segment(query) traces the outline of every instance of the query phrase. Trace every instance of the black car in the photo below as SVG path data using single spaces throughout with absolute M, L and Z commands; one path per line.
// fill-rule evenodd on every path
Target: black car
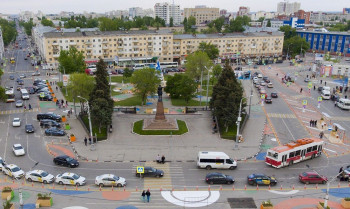
M 62 120 L 61 116 L 53 113 L 41 113 L 37 114 L 37 120 L 48 119 L 54 120 L 58 122 L 61 122 Z
M 141 177 L 162 177 L 164 176 L 164 172 L 162 170 L 156 169 L 152 167 L 144 167 L 144 172 L 145 173 L 141 174 Z M 140 178 L 140 174 L 136 172 L 136 176 Z
M 263 77 L 263 78 L 263 81 L 267 82 L 265 83 L 270 83 L 266 81 L 270 79 L 266 76 Z
M 234 182 L 234 180 L 232 176 L 227 175 L 220 173 L 219 173 L 213 172 L 215 173 L 210 173 L 206 175 L 205 181 L 209 184 L 233 184 Z
M 278 98 L 278 96 L 277 92 L 272 92 L 271 95 L 272 98 Z
M 18 81 L 17 79 L 17 84 L 20 85 L 24 85 L 24 81 L 20 79 Z
M 62 156 L 58 156 L 53 159 L 53 162 L 57 165 L 61 165 L 72 168 L 74 167 L 78 167 L 79 166 L 79 162 L 75 159 L 66 155 L 60 155 Z
M 277 184 L 277 180 L 273 177 L 268 176 L 264 174 L 252 174 L 247 177 L 248 184 L 253 185 L 272 185 L 272 186 Z
M 67 133 L 63 130 L 59 129 L 56 127 L 52 127 L 50 128 L 49 128 L 45 130 L 45 135 L 50 136 L 65 136 L 66 134 Z
M 268 96 L 265 98 L 265 102 L 271 104 L 272 104 L 272 98 L 269 96 Z
M 61 124 L 53 120 L 49 119 L 44 119 L 40 121 L 40 126 L 46 128 L 55 127 L 60 128 L 61 126 Z
M 42 101 L 52 101 L 53 99 L 53 98 L 50 93 L 46 92 L 45 91 L 43 96 L 39 95 L 39 100 Z
M 14 80 L 14 76 L 12 75 L 11 74 L 9 78 L 11 79 L 9 80 Z
M 31 124 L 27 124 L 26 126 L 25 124 L 25 129 L 26 133 L 34 133 L 34 126 Z

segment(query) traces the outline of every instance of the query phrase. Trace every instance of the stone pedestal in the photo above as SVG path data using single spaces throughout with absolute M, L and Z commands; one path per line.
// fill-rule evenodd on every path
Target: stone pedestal
M 173 118 L 171 119 L 166 119 L 164 113 L 164 109 L 162 101 L 158 101 L 157 106 L 156 114 L 155 119 L 145 119 L 143 123 L 143 130 L 178 130 L 178 127 L 177 120 Z

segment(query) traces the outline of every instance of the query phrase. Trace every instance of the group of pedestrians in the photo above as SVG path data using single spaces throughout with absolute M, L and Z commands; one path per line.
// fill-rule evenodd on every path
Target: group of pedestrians
M 149 188 L 146 192 L 144 189 L 141 195 L 142 197 L 142 201 L 145 202 L 146 202 L 146 198 L 147 198 L 147 202 L 150 202 L 150 198 L 151 194 Z
M 317 120 L 310 120 L 310 127 L 317 127 Z
M 87 146 L 87 142 L 89 141 L 89 145 L 93 144 L 92 143 L 92 140 L 90 136 L 88 140 L 87 137 L 86 138 L 85 136 L 84 141 L 85 146 Z M 96 139 L 94 137 L 93 142 L 94 143 L 96 143 Z
M 165 162 L 165 157 L 163 154 L 161 158 L 159 154 L 158 153 L 156 160 L 157 163 L 161 163 L 164 164 Z

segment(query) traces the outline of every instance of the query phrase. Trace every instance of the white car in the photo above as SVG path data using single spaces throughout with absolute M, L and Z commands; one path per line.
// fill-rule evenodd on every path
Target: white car
M 113 186 L 122 187 L 126 185 L 126 181 L 125 178 L 119 177 L 112 174 L 102 174 L 104 175 L 97 176 L 95 180 L 95 184 L 102 187 L 107 186 Z
M 14 118 L 13 121 L 12 125 L 13 123 L 13 127 L 20 127 L 21 126 L 21 122 L 20 118 Z
M 14 144 L 12 148 L 15 155 L 17 156 L 21 156 L 25 155 L 25 151 L 21 144 Z
M 26 173 L 25 178 L 27 181 L 32 182 L 32 181 L 41 182 L 45 184 L 53 183 L 55 179 L 55 177 L 47 172 L 42 170 L 34 170 Z
M 11 164 L 9 164 L 4 166 L 3 171 L 4 174 L 9 176 L 13 178 L 18 178 L 16 179 L 22 178 L 25 174 L 23 170 L 19 167 L 17 165 Z
M 0 170 L 2 171 L 3 170 L 5 165 L 6 165 L 5 161 L 0 157 Z
M 70 173 L 66 172 L 67 173 L 60 174 L 56 176 L 56 178 L 55 182 L 61 185 L 65 184 L 66 185 L 74 185 L 78 186 L 85 185 L 86 183 L 86 178 L 78 175 L 74 173 Z
M 262 74 L 258 74 L 258 78 L 262 78 L 263 77 Z
M 268 89 L 269 88 L 273 88 L 273 82 L 272 84 L 271 82 L 267 84 Z

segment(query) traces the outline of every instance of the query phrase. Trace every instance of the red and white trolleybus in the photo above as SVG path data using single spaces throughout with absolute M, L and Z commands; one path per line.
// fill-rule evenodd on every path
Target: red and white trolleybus
M 321 155 L 322 151 L 322 148 L 324 141 L 320 139 L 314 138 L 302 138 L 304 139 L 299 139 L 295 142 L 291 142 L 287 144 L 280 146 L 275 147 L 267 150 L 266 158 L 265 159 L 265 163 L 273 167 L 278 168 L 291 165 L 308 159 L 312 159 Z

